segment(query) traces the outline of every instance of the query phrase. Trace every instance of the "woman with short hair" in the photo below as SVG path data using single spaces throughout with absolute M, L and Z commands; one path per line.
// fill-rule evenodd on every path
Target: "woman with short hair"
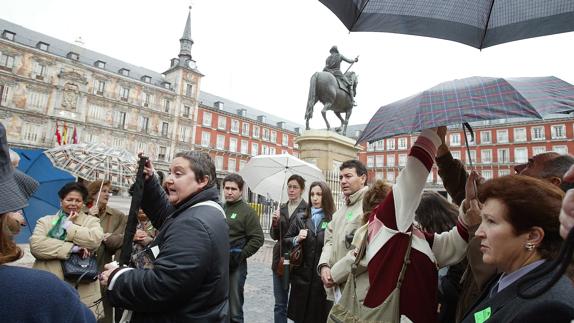
M 505 176 L 488 181 L 480 187 L 478 196 L 483 205 L 481 211 L 482 222 L 474 235 L 481 240 L 480 248 L 483 255 L 483 261 L 487 264 L 495 265 L 500 273 L 490 281 L 478 301 L 466 315 L 462 322 L 475 322 L 477 318 L 494 322 L 531 322 L 533 318 L 543 316 L 547 322 L 569 322 L 574 316 L 574 288 L 567 278 L 563 277 L 547 291 L 535 298 L 523 298 L 518 294 L 535 292 L 553 276 L 553 270 L 541 276 L 537 275 L 546 269 L 557 255 L 562 242 L 559 233 L 559 214 L 564 193 L 557 187 L 541 180 L 525 176 Z M 529 316 L 520 316 L 525 309 L 529 312 Z

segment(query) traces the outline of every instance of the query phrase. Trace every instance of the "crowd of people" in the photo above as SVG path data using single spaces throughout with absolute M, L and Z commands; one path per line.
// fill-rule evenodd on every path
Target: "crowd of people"
M 273 283 L 274 322 L 455 322 L 570 322 L 574 317 L 574 274 L 570 267 L 562 277 L 556 266 L 563 243 L 574 224 L 574 192 L 568 190 L 574 181 L 574 157 L 552 153 L 536 154 L 526 164 L 515 166 L 516 174 L 485 180 L 475 171 L 468 173 L 461 162 L 453 158 L 445 142 L 446 127 L 424 130 L 410 149 L 406 165 L 394 184 L 381 180 L 369 181 L 366 166 L 356 159 L 343 162 L 340 167 L 340 186 L 345 202 L 337 209 L 330 187 L 322 181 L 307 183 L 302 175 L 290 175 L 285 184 L 289 200 L 273 212 L 269 235 L 275 241 L 270 277 Z M 208 322 L 243 322 L 244 287 L 248 272 L 247 260 L 263 246 L 265 240 L 258 214 L 244 199 L 245 181 L 238 173 L 225 176 L 218 190 L 214 165 L 208 154 L 194 151 L 178 153 L 171 162 L 169 174 L 162 183 L 149 160 L 145 165 L 142 203 L 132 244 L 131 266 L 120 266 L 115 262 L 123 245 L 127 216 L 108 206 L 112 182 L 68 183 L 57 193 L 62 204 L 58 212 L 39 218 L 30 240 L 30 251 L 35 258 L 33 269 L 5 265 L 23 257 L 14 240 L 24 221 L 20 212 L 39 184 L 12 166 L 5 130 L 0 124 L 0 288 L 11 295 L 0 302 L 0 317 L 12 322 Z M 73 259 L 95 265 L 99 274 L 92 279 L 69 277 L 65 264 Z M 426 180 L 435 162 L 451 201 L 436 192 L 424 191 Z

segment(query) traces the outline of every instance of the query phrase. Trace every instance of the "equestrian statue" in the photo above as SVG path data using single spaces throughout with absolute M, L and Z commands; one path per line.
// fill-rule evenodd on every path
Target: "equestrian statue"
M 331 109 L 341 122 L 341 126 L 335 129 L 339 133 L 346 136 L 346 131 L 350 115 L 355 104 L 354 100 L 358 78 L 354 71 L 349 72 L 349 70 L 354 63 L 358 61 L 358 57 L 353 60 L 347 58 L 340 54 L 336 45 L 330 49 L 330 55 L 326 60 L 326 64 L 322 72 L 315 72 L 311 78 L 307 106 L 305 115 L 306 125 L 306 129 L 309 130 L 309 121 L 312 117 L 315 104 L 319 101 L 323 104 L 322 115 L 328 130 L 330 130 L 330 125 L 326 117 L 326 112 Z M 351 64 L 344 74 L 341 71 L 340 67 L 342 60 Z M 345 119 L 340 115 L 345 112 Z

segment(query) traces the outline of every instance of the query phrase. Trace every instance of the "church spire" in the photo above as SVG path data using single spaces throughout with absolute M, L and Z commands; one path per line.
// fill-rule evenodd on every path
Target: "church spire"
M 191 6 L 189 6 L 189 11 L 184 31 L 182 36 L 180 40 L 180 52 L 178 56 L 180 65 L 187 65 L 188 61 L 192 60 L 191 52 L 191 48 L 194 42 L 191 38 Z

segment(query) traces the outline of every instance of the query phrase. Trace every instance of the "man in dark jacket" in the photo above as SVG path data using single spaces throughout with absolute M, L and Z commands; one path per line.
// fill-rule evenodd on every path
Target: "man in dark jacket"
M 288 203 L 281 205 L 280 209 L 276 210 L 273 215 L 270 231 L 271 239 L 278 240 L 273 249 L 273 260 L 272 264 L 273 278 L 273 288 L 275 301 L 274 310 L 274 323 L 287 323 L 287 306 L 289 290 L 289 286 L 284 286 L 282 276 L 278 274 L 278 271 L 283 264 L 279 264 L 279 259 L 284 253 L 289 252 L 287 240 L 285 236 L 289 228 L 296 218 L 297 214 L 305 212 L 307 204 L 302 198 L 302 194 L 305 188 L 305 182 L 304 178 L 298 175 L 291 175 L 287 182 L 287 190 L 289 199 Z
M 229 267 L 230 277 L 229 298 L 230 322 L 243 322 L 244 284 L 247 276 L 247 258 L 255 254 L 264 242 L 264 237 L 258 216 L 253 208 L 246 203 L 242 197 L 244 181 L 240 175 L 236 174 L 230 174 L 224 178 L 223 183 L 225 201 L 224 208 L 229 228 L 230 254 L 230 263 Z
M 101 283 L 108 286 L 107 295 L 111 304 L 128 310 L 124 312 L 124 316 L 132 315 L 130 323 L 145 322 L 227 322 L 228 310 L 229 276 L 229 233 L 223 210 L 217 202 L 219 194 L 215 184 L 215 168 L 210 157 L 206 153 L 191 151 L 177 154 L 170 166 L 170 174 L 166 180 L 166 192 L 153 175 L 154 171 L 150 163 L 145 167 L 146 178 L 143 197 L 142 208 L 152 222 L 153 226 L 159 230 L 157 237 L 148 246 L 148 252 L 153 261 L 153 269 L 145 269 L 119 268 L 111 263 L 106 266 L 106 271 L 101 274 Z

